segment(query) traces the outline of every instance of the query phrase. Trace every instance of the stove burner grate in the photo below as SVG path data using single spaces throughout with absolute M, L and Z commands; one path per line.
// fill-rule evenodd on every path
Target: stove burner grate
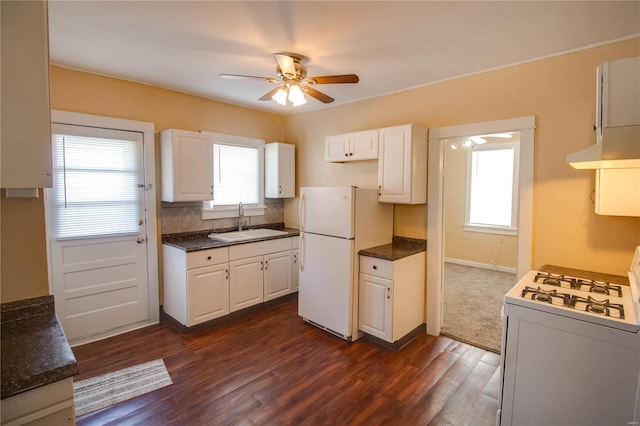
M 610 295 L 620 297 L 622 297 L 622 289 L 620 285 L 612 284 L 608 282 L 601 282 L 594 280 L 576 279 L 575 284 L 575 288 L 579 290 L 605 295 Z
M 625 319 L 624 310 L 623 304 L 611 303 L 609 299 L 601 300 L 597 300 L 590 296 L 584 297 L 574 295 L 571 298 L 570 307 L 583 311 L 610 317 L 621 319 Z
M 550 285 L 558 287 L 569 288 L 573 288 L 573 280 L 570 278 L 562 274 L 554 274 L 550 273 L 538 272 L 534 278 L 534 282 L 539 283 Z
M 556 292 L 558 291 L 554 289 L 552 290 L 544 290 L 539 287 L 535 288 L 527 286 L 522 290 L 521 297 L 528 299 L 543 302 L 556 305 L 569 306 L 571 297 L 569 294 Z

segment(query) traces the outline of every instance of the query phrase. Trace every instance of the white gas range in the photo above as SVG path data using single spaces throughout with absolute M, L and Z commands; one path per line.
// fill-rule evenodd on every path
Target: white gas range
M 635 251 L 629 274 L 629 286 L 608 282 L 531 270 L 507 293 L 503 310 L 502 377 L 497 422 L 502 425 L 637 425 L 640 418 L 640 246 Z

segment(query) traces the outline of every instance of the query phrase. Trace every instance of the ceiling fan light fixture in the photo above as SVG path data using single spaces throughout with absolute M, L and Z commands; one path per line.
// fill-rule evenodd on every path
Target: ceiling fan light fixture
M 276 102 L 281 105 L 286 105 L 287 99 L 287 92 L 284 87 L 278 90 L 272 97 L 272 99 Z
M 297 106 L 305 104 L 307 101 L 302 91 L 299 86 L 300 85 L 294 84 L 290 87 L 288 97 L 289 101 L 291 101 L 294 107 Z

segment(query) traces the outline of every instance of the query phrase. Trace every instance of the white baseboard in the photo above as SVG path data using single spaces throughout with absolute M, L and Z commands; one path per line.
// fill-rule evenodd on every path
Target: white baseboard
M 497 271 L 511 273 L 517 273 L 517 268 L 508 267 L 500 266 L 470 261 L 466 260 L 450 258 L 445 257 L 444 261 L 450 263 L 466 266 L 492 270 Z

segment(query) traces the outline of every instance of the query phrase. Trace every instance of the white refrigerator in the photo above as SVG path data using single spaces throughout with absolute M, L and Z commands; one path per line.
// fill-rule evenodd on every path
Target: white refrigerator
M 358 339 L 361 335 L 358 329 L 358 280 L 359 270 L 358 251 L 362 249 L 390 243 L 393 235 L 393 205 L 377 202 L 377 190 L 352 187 L 302 187 L 299 208 L 300 241 L 299 254 L 299 302 L 298 313 L 306 321 L 346 340 L 351 341 Z

